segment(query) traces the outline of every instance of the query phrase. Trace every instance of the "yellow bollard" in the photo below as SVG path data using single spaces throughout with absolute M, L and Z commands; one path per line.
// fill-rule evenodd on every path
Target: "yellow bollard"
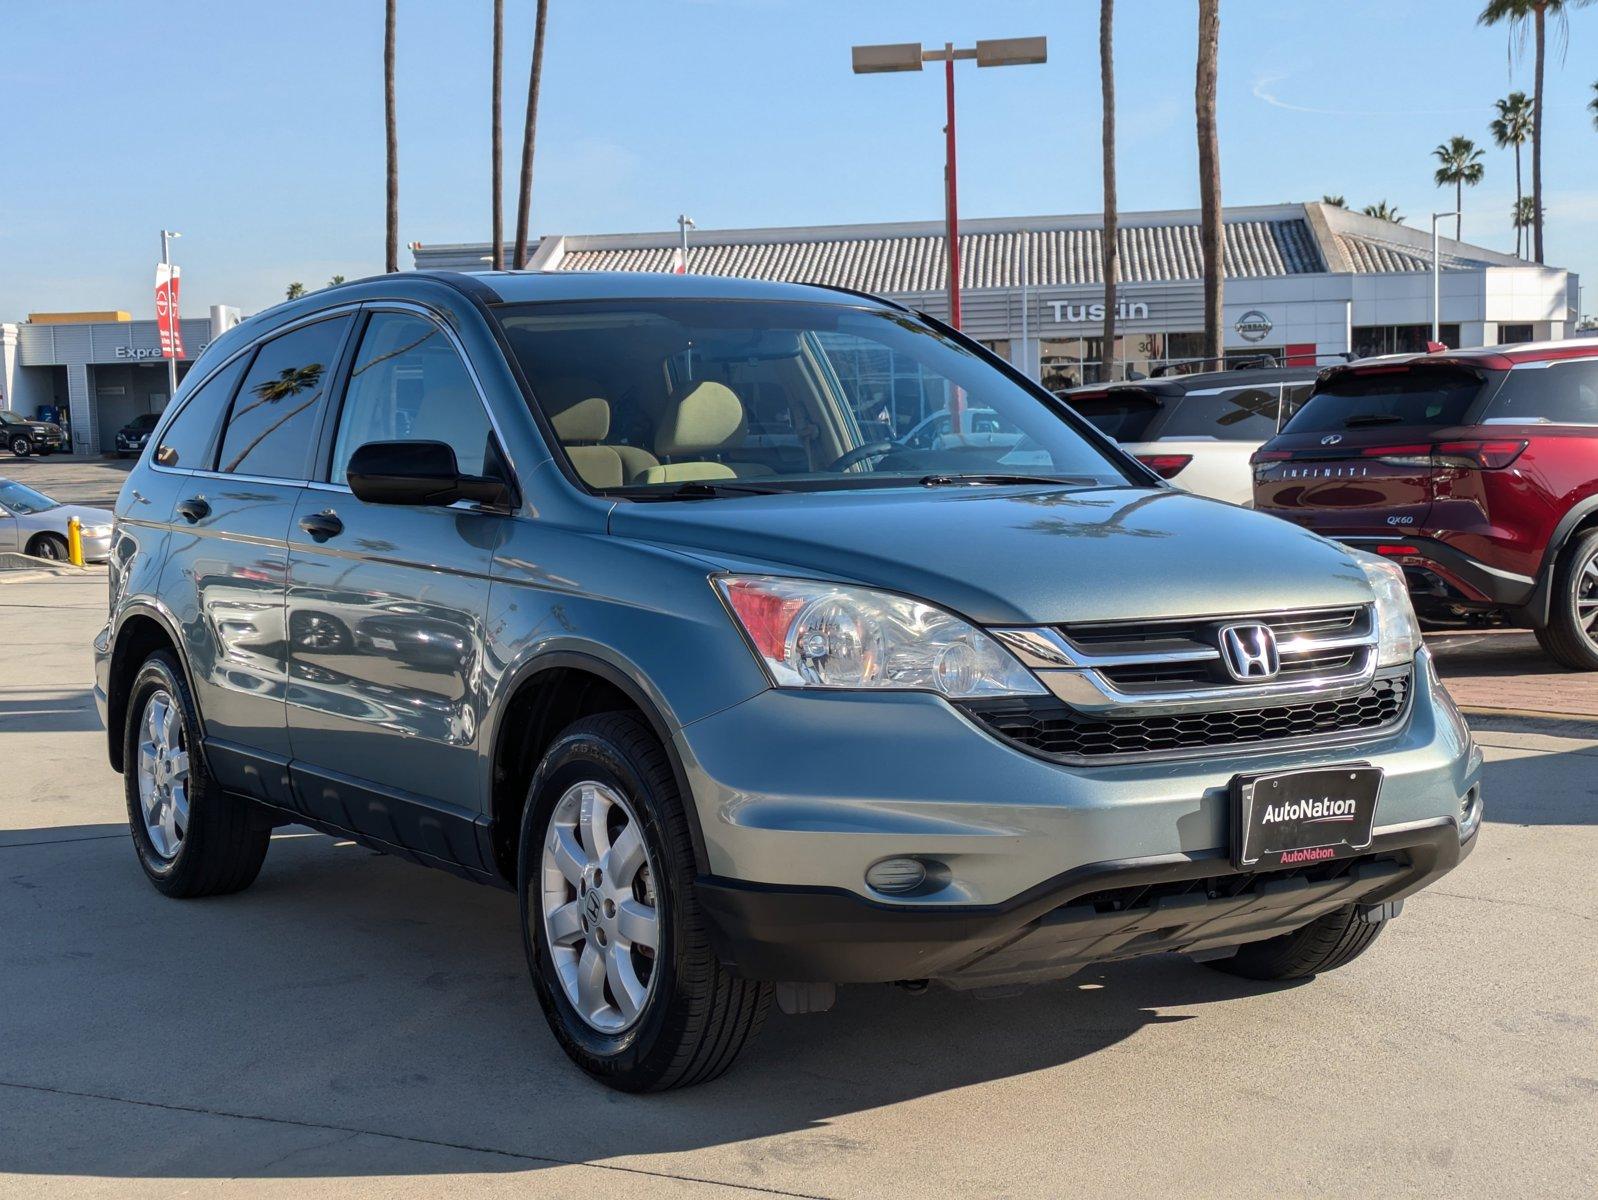
M 69 518 L 68 527 L 68 557 L 71 564 L 80 567 L 84 566 L 84 560 L 82 542 L 82 531 L 81 520 L 76 516 Z

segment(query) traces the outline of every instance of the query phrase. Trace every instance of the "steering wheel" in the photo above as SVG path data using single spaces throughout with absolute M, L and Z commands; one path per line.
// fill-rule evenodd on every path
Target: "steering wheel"
M 891 452 L 899 448 L 897 444 L 889 441 L 880 441 L 863 445 L 847 452 L 828 465 L 827 472 L 839 472 L 865 461 Z

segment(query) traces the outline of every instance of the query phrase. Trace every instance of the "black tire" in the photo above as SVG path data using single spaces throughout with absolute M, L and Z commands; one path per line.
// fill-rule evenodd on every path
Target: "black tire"
M 1344 966 L 1368 949 L 1387 922 L 1368 923 L 1359 916 L 1354 906 L 1348 906 L 1324 915 L 1307 925 L 1282 936 L 1243 945 L 1233 957 L 1209 961 L 1205 964 L 1226 973 L 1256 980 L 1282 981 L 1307 978 Z
M 34 557 L 54 561 L 66 562 L 69 555 L 67 540 L 58 535 L 51 533 L 45 533 L 36 536 L 29 544 L 28 553 Z
M 194 701 L 180 667 L 170 651 L 156 651 L 142 665 L 136 675 L 125 707 L 124 752 L 124 779 L 130 829 L 140 865 L 155 888 L 169 897 L 186 898 L 227 894 L 247 888 L 258 875 L 269 845 L 270 824 L 260 819 L 247 802 L 225 794 L 209 774 L 203 751 L 202 728 Z M 139 789 L 139 733 L 149 699 L 161 691 L 174 698 L 188 756 L 188 823 L 175 856 L 168 858 L 158 851 L 146 827 Z
M 1575 670 L 1598 671 L 1598 634 L 1587 627 L 1598 622 L 1598 530 L 1590 530 L 1573 538 L 1561 553 L 1555 568 L 1551 589 L 1548 625 L 1535 630 L 1537 640 L 1547 654 L 1562 665 Z M 1583 622 L 1583 606 L 1586 610 L 1586 623 Z
M 763 1023 L 773 994 L 771 984 L 738 979 L 726 970 L 713 953 L 693 888 L 696 864 L 683 801 L 664 750 L 645 721 L 635 714 L 618 712 L 583 718 L 562 731 L 534 774 L 519 836 L 518 881 L 524 944 L 535 989 L 557 1041 L 576 1064 L 601 1083 L 629 1092 L 660 1091 L 707 1082 L 725 1072 Z M 577 781 L 596 781 L 618 791 L 638 815 L 655 872 L 653 893 L 660 933 L 649 996 L 631 1026 L 614 1035 L 597 1030 L 578 1013 L 560 983 L 543 927 L 542 849 L 558 799 Z
M 30 439 L 24 435 L 18 435 L 10 440 L 9 447 L 14 456 L 18 458 L 27 458 L 32 452 L 32 444 Z

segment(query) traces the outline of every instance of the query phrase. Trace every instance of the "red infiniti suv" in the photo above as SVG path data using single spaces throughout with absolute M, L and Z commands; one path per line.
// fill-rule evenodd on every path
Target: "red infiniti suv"
M 1310 397 L 1278 435 L 1252 456 L 1255 507 L 1356 547 L 1374 552 L 1403 565 L 1418 612 L 1434 619 L 1498 619 L 1534 629 L 1543 648 L 1567 667 L 1598 671 L 1598 338 L 1358 360 L 1322 371 Z

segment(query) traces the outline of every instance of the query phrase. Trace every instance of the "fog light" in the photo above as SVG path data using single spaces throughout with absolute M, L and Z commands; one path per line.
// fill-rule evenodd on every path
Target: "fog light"
M 1460 809 L 1459 834 L 1462 841 L 1471 836 L 1481 822 L 1482 806 L 1480 784 L 1469 790 L 1461 800 Z
M 915 890 L 926 880 L 927 872 L 925 865 L 916 859 L 899 857 L 881 860 L 870 867 L 865 874 L 865 883 L 874 890 L 886 894 L 901 894 Z

